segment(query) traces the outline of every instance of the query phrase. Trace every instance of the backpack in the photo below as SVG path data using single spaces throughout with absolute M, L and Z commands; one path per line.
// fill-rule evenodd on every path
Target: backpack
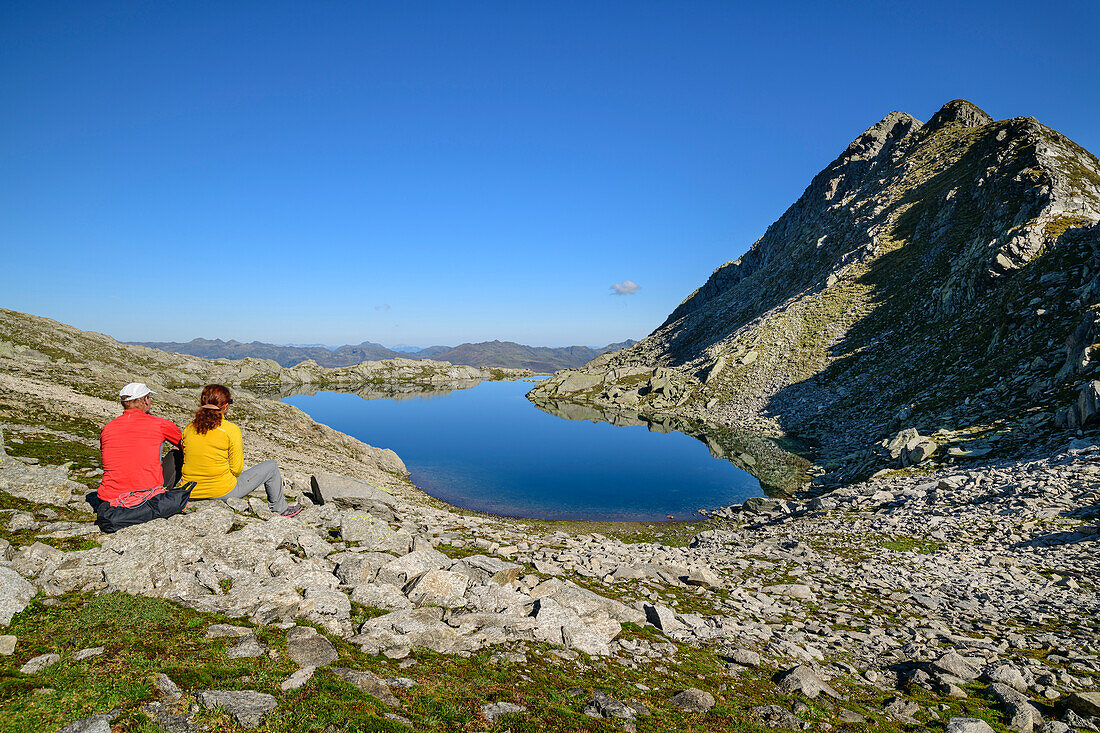
M 134 507 L 113 506 L 109 502 L 101 501 L 96 507 L 97 518 L 96 523 L 104 533 L 112 533 L 126 527 L 147 522 L 159 518 L 165 518 L 181 513 L 185 507 L 195 486 L 193 481 L 184 485 L 155 495 Z

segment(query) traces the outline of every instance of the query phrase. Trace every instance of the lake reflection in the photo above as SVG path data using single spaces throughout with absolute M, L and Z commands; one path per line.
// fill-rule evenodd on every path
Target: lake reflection
M 428 493 L 457 506 L 504 515 L 549 519 L 647 520 L 691 517 L 697 509 L 721 507 L 764 493 L 760 482 L 747 470 L 755 460 L 744 445 L 730 447 L 728 440 L 689 435 L 639 418 L 615 418 L 616 424 L 559 405 L 533 407 L 524 394 L 532 387 L 529 381 L 479 383 L 472 388 L 449 391 L 405 391 L 390 393 L 374 388 L 360 395 L 330 392 L 286 397 L 284 401 L 301 408 L 313 418 L 372 445 L 394 449 L 409 468 L 412 480 Z M 774 487 L 774 476 L 767 475 L 766 488 Z M 717 454 L 734 460 L 715 460 Z M 771 450 L 782 453 L 772 442 Z

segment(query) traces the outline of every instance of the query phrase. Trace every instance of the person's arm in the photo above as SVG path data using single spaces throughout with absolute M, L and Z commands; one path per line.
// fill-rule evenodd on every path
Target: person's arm
M 229 429 L 225 431 L 229 438 L 229 465 L 231 473 L 235 476 L 239 476 L 243 470 L 243 438 L 239 427 L 229 424 Z
M 172 421 L 166 419 L 162 421 L 162 432 L 164 440 L 177 446 L 181 445 L 182 433 L 179 427 Z

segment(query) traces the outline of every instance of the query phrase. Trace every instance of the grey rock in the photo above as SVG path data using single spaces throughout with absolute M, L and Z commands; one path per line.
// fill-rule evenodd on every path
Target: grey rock
M 754 722 L 767 727 L 788 730 L 805 730 L 810 725 L 779 705 L 764 705 L 753 707 L 749 712 Z
M 920 711 L 920 706 L 916 703 L 900 696 L 895 696 L 885 701 L 883 711 L 895 718 L 908 718 L 910 719 Z
M 330 664 L 336 660 L 339 656 L 333 644 L 324 636 L 311 627 L 296 626 L 287 632 L 287 655 L 300 667 L 320 667 Z
M 373 550 L 388 547 L 396 533 L 387 522 L 369 513 L 360 511 L 350 511 L 341 515 L 340 526 L 340 538 L 346 542 L 357 542 L 362 546 Z
M 20 466 L 5 462 L 6 470 L 0 477 L 0 490 L 19 498 L 35 503 L 63 507 L 68 505 L 72 498 L 74 492 L 79 494 L 86 491 L 86 486 L 68 479 L 68 469 L 64 467 L 39 466 L 31 467 Z
M 69 724 L 58 730 L 57 733 L 111 733 L 111 728 L 110 723 L 120 715 L 120 711 L 116 709 L 104 714 L 96 714 Z
M 59 654 L 53 653 L 48 653 L 33 657 L 22 666 L 19 671 L 24 674 L 35 674 L 50 666 L 59 662 L 61 658 Z
M 0 566 L 0 625 L 9 625 L 15 614 L 24 610 L 37 593 L 34 586 L 13 569 L 9 567 Z
M 450 566 L 451 562 L 447 556 L 433 549 L 428 549 L 411 552 L 386 564 L 378 570 L 377 581 L 381 583 L 386 583 L 400 587 L 404 587 L 409 581 L 431 570 L 443 569 Z
M 694 569 L 682 578 L 682 581 L 689 586 L 716 588 L 721 585 L 720 579 L 713 573 L 706 569 Z
M 1062 703 L 1062 707 L 1083 716 L 1100 716 L 1100 692 L 1094 691 L 1088 691 L 1086 692 L 1075 692 L 1068 696 Z
M 369 582 L 365 582 L 354 587 L 350 595 L 350 602 L 392 611 L 406 609 L 413 607 L 413 603 L 397 587 L 387 584 L 376 584 Z
M 72 657 L 72 661 L 80 661 L 92 657 L 101 655 L 105 652 L 105 647 L 96 647 L 94 648 L 88 648 L 80 650 L 74 653 Z
M 0 635 L 0 655 L 9 656 L 14 653 L 17 643 L 17 637 L 13 635 Z
M 993 729 L 985 721 L 975 718 L 965 718 L 955 717 L 949 719 L 947 724 L 946 733 L 994 733 Z
M 518 579 L 523 570 L 522 566 L 485 555 L 474 555 L 459 560 L 449 570 L 465 575 L 473 581 L 482 585 L 492 582 L 501 585 L 506 585 Z
M 1025 695 L 1007 685 L 1000 683 L 991 683 L 986 691 L 998 701 L 1006 714 L 1008 727 L 1018 733 L 1031 733 L 1035 725 L 1042 725 L 1042 717 L 1038 710 Z
M 972 681 L 977 679 L 980 675 L 979 670 L 975 668 L 972 664 L 955 652 L 948 652 L 935 660 L 930 666 L 934 671 L 945 673 L 965 681 Z
M 253 658 L 261 656 L 266 653 L 267 649 L 257 638 L 253 633 L 240 638 L 237 644 L 226 651 L 226 657 L 231 659 L 248 658 Z
M 168 700 L 177 700 L 182 698 L 182 692 L 178 686 L 165 674 L 162 673 L 157 675 L 154 681 L 155 685 Z
M 1079 392 L 1077 403 L 1078 426 L 1083 427 L 1088 427 L 1100 421 L 1100 380 L 1091 380 Z
M 258 726 L 265 715 L 277 707 L 277 700 L 271 695 L 253 690 L 207 690 L 198 692 L 196 696 L 200 704 L 207 709 L 222 708 L 239 725 L 246 728 L 254 728 Z
M 1072 729 L 1064 722 L 1051 720 L 1053 721 L 1046 721 L 1040 729 L 1040 733 L 1073 733 Z
M 742 511 L 751 514 L 769 514 L 774 513 L 780 510 L 783 503 L 775 499 L 759 497 L 751 497 L 744 502 L 742 506 Z
M 38 528 L 39 524 L 29 512 L 17 512 L 13 513 L 6 527 L 8 531 L 15 532 L 34 529 Z
M 854 711 L 847 709 L 841 709 L 838 714 L 838 719 L 843 723 L 857 725 L 866 725 L 869 721 L 866 717 Z
M 695 688 L 689 688 L 673 696 L 670 700 L 672 704 L 688 712 L 700 713 L 704 713 L 710 710 L 716 703 L 715 698 L 708 692 Z
M 298 689 L 305 685 L 312 677 L 315 671 L 315 667 L 311 666 L 306 666 L 297 670 L 287 679 L 280 683 L 280 689 L 284 691 Z
M 347 681 L 363 692 L 374 697 L 386 705 L 393 707 L 400 707 L 400 702 L 378 676 L 368 671 L 343 668 L 332 668 L 331 671 L 339 677 Z
M 611 696 L 601 689 L 593 690 L 593 696 L 582 711 L 586 715 L 597 718 L 611 718 L 625 720 L 633 720 L 637 714 L 633 708 L 622 701 Z
M 778 584 L 764 587 L 764 591 L 770 594 L 780 595 L 803 600 L 815 600 L 815 595 L 813 591 L 809 586 L 802 584 Z
M 793 668 L 777 674 L 775 681 L 780 689 L 789 692 L 800 692 L 810 699 L 814 699 L 823 693 L 832 698 L 839 699 L 841 695 L 834 688 L 824 681 L 811 668 L 802 665 Z
M 379 569 L 396 558 L 392 555 L 384 552 L 368 551 L 369 552 L 343 553 L 329 557 L 339 562 L 335 573 L 342 583 L 349 586 L 356 586 L 373 581 L 376 577 Z
M 526 707 L 507 702 L 496 702 L 482 705 L 480 709 L 482 714 L 490 723 L 500 716 L 505 715 L 526 712 Z
M 987 669 L 982 676 L 983 681 L 992 683 L 995 682 L 1005 684 L 1020 692 L 1027 690 L 1027 682 L 1020 670 L 1009 664 L 1004 664 Z
M 410 601 L 418 605 L 430 605 L 446 607 L 457 607 L 466 604 L 463 596 L 469 583 L 469 578 L 465 575 L 447 570 L 432 569 L 412 580 L 406 588 L 406 594 Z
M 677 619 L 674 611 L 666 606 L 659 604 L 645 604 L 644 609 L 646 617 L 646 621 L 657 628 L 667 632 L 680 630 L 686 628 L 685 624 Z
M 322 504 L 332 503 L 341 508 L 366 512 L 383 521 L 400 521 L 401 518 L 397 510 L 397 501 L 391 494 L 368 482 L 327 473 L 313 475 L 311 482 L 314 494 Z
M 756 652 L 751 650 L 740 648 L 735 648 L 726 651 L 724 656 L 731 661 L 743 666 L 748 666 L 752 667 L 759 666 L 762 660 L 760 655 Z

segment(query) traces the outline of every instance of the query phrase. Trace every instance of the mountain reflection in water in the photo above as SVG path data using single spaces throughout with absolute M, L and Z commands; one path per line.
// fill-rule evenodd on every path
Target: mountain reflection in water
M 643 426 L 652 431 L 660 433 L 679 432 L 690 436 L 706 444 L 712 456 L 717 459 L 726 460 L 757 478 L 766 494 L 773 497 L 788 495 L 809 480 L 809 461 L 793 451 L 802 449 L 791 439 L 780 440 L 763 434 L 736 431 L 728 428 L 674 415 L 646 416 L 633 412 L 605 410 L 590 405 L 541 399 L 530 399 L 538 409 L 564 419 L 594 422 L 604 422 L 617 426 Z

